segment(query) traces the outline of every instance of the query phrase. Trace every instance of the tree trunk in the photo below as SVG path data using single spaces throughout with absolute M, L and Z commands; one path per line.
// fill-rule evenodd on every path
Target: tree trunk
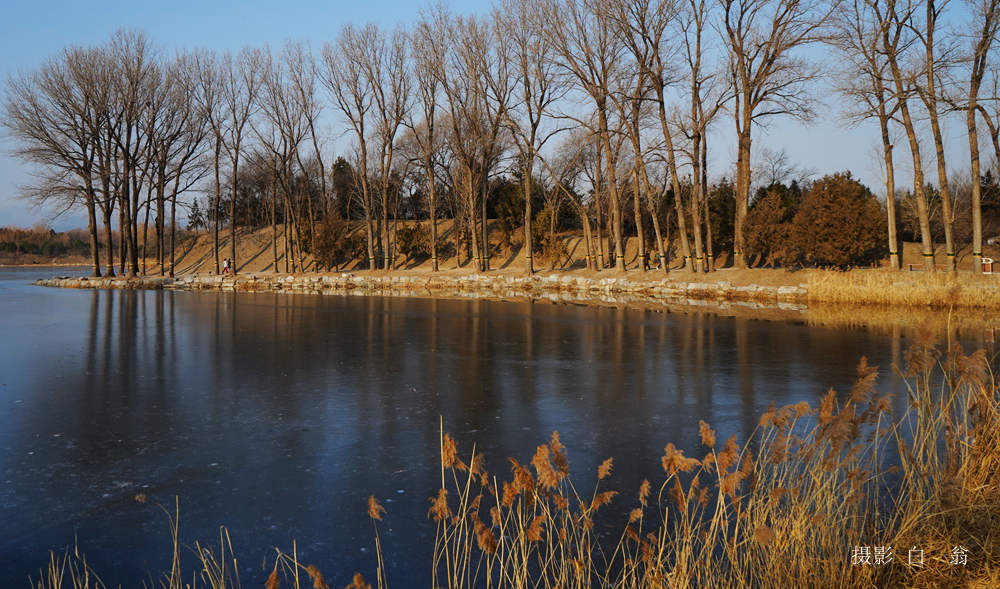
M 603 145 L 599 140 L 595 140 L 596 146 L 594 194 L 594 203 L 596 210 L 597 255 L 599 256 L 598 270 L 603 270 L 610 261 L 607 257 L 606 245 L 603 238 L 604 217 L 601 202 L 601 191 L 603 184 Z
M 113 237 L 111 200 L 109 198 L 109 203 L 103 210 L 103 218 L 106 237 L 106 244 L 107 248 L 106 259 L 106 276 L 111 277 L 115 276 L 114 240 Z
M 213 161 L 214 169 L 214 201 L 213 208 L 214 212 L 213 227 L 213 247 L 215 266 L 215 274 L 220 274 L 219 245 L 219 218 L 221 210 L 220 162 L 221 138 L 216 137 L 216 142 Z
M 971 196 L 972 218 L 972 255 L 973 271 L 982 273 L 982 221 L 980 160 L 977 129 L 975 117 L 975 103 L 978 97 L 978 84 L 974 83 L 973 88 L 970 92 L 969 106 L 966 112 L 966 117 L 970 154 L 970 167 L 972 179 Z
M 956 271 L 955 254 L 952 231 L 953 223 L 950 188 L 948 179 L 937 106 L 936 84 L 935 75 L 934 36 L 936 21 L 935 3 L 931 1 L 926 1 L 926 26 L 925 59 L 926 87 L 923 96 L 925 105 L 929 115 L 936 154 L 937 172 L 942 204 L 942 223 L 944 228 L 946 249 L 946 269 L 952 272 Z
M 748 213 L 748 204 L 750 181 L 751 126 L 749 118 L 747 118 L 740 129 L 737 160 L 736 205 L 734 225 L 734 257 L 733 266 L 740 269 L 746 268 L 744 235 L 743 231 L 746 217 Z M 749 117 L 748 112 L 744 116 Z
M 270 209 L 271 225 L 272 230 L 271 235 L 273 268 L 275 273 L 279 273 L 278 262 L 277 239 L 276 212 L 277 200 L 277 188 L 272 186 L 271 191 L 271 205 Z
M 914 193 L 917 201 L 918 215 L 921 232 L 922 244 L 922 253 L 926 270 L 933 271 L 935 267 L 928 208 L 924 185 L 924 178 L 917 137 L 905 99 L 900 101 L 900 108 L 912 156 L 914 176 Z
M 179 172 L 175 178 L 174 187 L 172 191 L 171 200 L 170 243 L 170 266 L 169 277 L 175 277 L 175 264 L 176 260 L 175 255 L 176 212 L 176 202 L 178 194 L 180 176 Z
M 671 185 L 674 195 L 675 210 L 677 215 L 681 252 L 684 259 L 684 267 L 690 269 L 694 268 L 687 228 L 683 202 L 681 196 L 680 182 L 675 159 L 675 152 L 668 124 L 662 88 L 657 88 L 657 104 L 662 133 L 664 137 L 667 156 L 667 160 L 671 181 Z
M 483 258 L 482 271 L 490 271 L 490 250 L 488 238 L 488 222 L 486 205 L 487 197 L 487 180 L 484 176 L 481 180 L 480 193 L 480 197 L 482 221 L 481 234 Z
M 901 270 L 900 254 L 897 241 L 897 227 L 895 205 L 895 191 L 893 149 L 890 139 L 888 127 L 888 118 L 885 113 L 884 102 L 880 100 L 879 108 L 880 114 L 879 118 L 883 147 L 883 155 L 886 172 L 886 195 L 888 234 L 888 243 L 890 258 L 890 268 L 894 270 Z
M 712 236 L 710 212 L 708 204 L 707 152 L 707 137 L 701 134 L 701 161 L 700 170 L 701 178 L 700 189 L 701 197 L 704 207 L 704 217 L 706 236 L 705 252 L 707 272 L 714 272 L 714 253 L 712 241 Z
M 129 226 L 127 212 L 128 208 L 127 199 L 123 195 L 122 199 L 123 201 L 119 206 L 119 252 L 120 264 L 119 271 L 122 276 L 127 276 L 126 272 L 128 255 L 128 245 L 129 241 L 127 235 Z
M 138 248 L 138 229 L 137 225 L 139 214 L 139 207 L 140 183 L 136 181 L 137 176 L 133 173 L 133 181 L 131 212 L 131 230 L 129 234 L 130 250 L 129 249 L 130 272 L 130 276 L 137 276 L 139 271 Z
M 382 247 L 383 265 L 383 269 L 387 271 L 392 271 L 392 261 L 389 222 L 388 212 L 389 206 L 389 192 L 387 179 L 383 173 L 382 188 L 382 196 L 381 227 L 380 232 Z
M 147 199 L 145 205 L 145 212 L 143 230 L 142 259 L 142 274 L 147 275 L 147 267 L 148 253 L 147 249 L 148 245 L 148 219 L 151 207 L 151 200 L 147 194 Z
M 703 193 L 702 204 L 704 208 L 704 216 L 706 243 L 706 271 L 710 272 L 714 271 L 714 260 L 712 240 L 712 236 L 711 221 L 709 216 L 709 212 L 707 194 Z M 704 192 L 704 183 L 702 189 Z
M 586 260 L 586 266 L 588 270 L 596 269 L 595 259 L 593 253 L 592 232 L 588 214 L 585 205 L 584 207 L 581 203 L 577 210 L 581 220 L 581 225 L 583 229 Z
M 476 223 L 477 209 L 474 195 L 472 171 L 469 167 L 467 178 L 467 194 L 466 199 L 467 203 L 468 223 L 469 237 L 472 247 L 472 256 L 476 263 L 477 270 L 482 271 L 482 257 L 480 253 L 479 243 L 477 235 L 478 228 Z
M 928 208 L 924 185 L 924 178 L 918 142 L 910 114 L 905 91 L 903 85 L 903 77 L 893 52 L 887 52 L 887 57 L 892 73 L 901 115 L 909 144 L 913 166 L 914 182 L 914 194 L 917 201 L 918 214 L 922 244 L 922 253 L 924 260 L 924 266 L 927 271 L 933 271 L 935 267 L 932 238 L 930 231 Z M 887 42 L 883 40 L 883 47 L 888 46 Z M 883 31 L 883 39 L 886 38 L 887 33 Z
M 525 202 L 524 216 L 523 220 L 524 228 L 525 273 L 530 276 L 534 273 L 533 260 L 533 248 L 531 230 L 532 211 L 531 200 L 532 189 L 531 180 L 532 167 L 530 162 L 524 166 L 524 175 L 522 183 Z
M 644 237 L 644 233 L 642 225 L 642 216 L 641 199 L 639 189 L 639 184 L 638 161 L 641 161 L 641 153 L 636 153 L 636 159 L 637 163 L 633 168 L 633 196 L 634 218 L 636 226 L 637 242 L 638 269 L 641 273 L 647 271 L 647 264 Z
M 614 153 L 612 149 L 605 110 L 602 104 L 598 110 L 600 127 L 599 133 L 604 145 L 608 165 L 607 169 L 611 211 L 612 231 L 614 241 L 615 259 L 615 266 L 618 272 L 625 272 L 625 264 L 622 229 L 621 206 Z
M 238 163 L 239 141 L 237 140 L 234 150 L 233 165 L 231 181 L 230 231 L 230 271 L 234 277 L 238 273 L 237 250 L 237 243 L 236 230 L 237 232 L 236 204 L 238 192 Z
M 435 272 L 439 271 L 439 266 L 437 246 L 438 240 L 438 233 L 436 209 L 436 191 L 433 171 L 429 158 L 426 162 L 429 193 L 429 212 L 431 224 L 431 246 L 432 270 Z
M 91 276 L 96 277 L 101 277 L 98 233 L 96 215 L 96 203 L 95 205 L 96 196 L 92 188 L 88 188 L 86 198 L 86 202 L 88 218 L 88 232 L 90 239 L 90 248 L 93 267 Z

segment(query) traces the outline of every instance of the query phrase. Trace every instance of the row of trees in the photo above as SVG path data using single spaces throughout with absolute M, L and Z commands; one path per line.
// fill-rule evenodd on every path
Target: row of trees
M 933 269 L 933 239 L 921 148 L 926 126 L 933 140 L 948 264 L 955 269 L 955 195 L 951 194 L 942 128 L 945 118 L 965 115 L 971 177 L 980 178 L 979 124 L 987 126 L 999 161 L 1000 105 L 980 97 L 983 85 L 1000 84 L 993 47 L 1000 20 L 1000 0 L 937 1 L 931 0 L 499 0 L 488 17 L 462 16 L 436 4 L 407 29 L 347 26 L 318 52 L 299 42 L 276 51 L 247 48 L 234 55 L 195 51 L 168 58 L 142 33 L 119 32 L 104 46 L 67 49 L 35 70 L 9 80 L 3 124 L 18 141 L 17 154 L 41 167 L 34 197 L 63 199 L 87 210 L 95 273 L 100 273 L 98 215 L 110 245 L 115 212 L 120 230 L 120 272 L 139 272 L 139 232 L 147 233 L 152 212 L 156 262 L 172 272 L 177 208 L 194 187 L 207 196 L 198 213 L 212 228 L 217 271 L 224 245 L 237 268 L 237 226 L 271 226 L 273 265 L 295 271 L 317 242 L 317 228 L 347 239 L 338 222 L 361 221 L 368 268 L 393 268 L 399 217 L 422 213 L 405 207 L 419 196 L 431 224 L 430 257 L 438 269 L 438 218 L 455 219 L 455 252 L 463 239 L 478 269 L 489 270 L 488 204 L 492 182 L 502 175 L 519 183 L 526 272 L 534 272 L 532 227 L 541 202 L 552 220 L 561 206 L 573 211 L 583 232 L 588 267 L 625 269 L 625 230 L 636 232 L 642 270 L 653 253 L 666 272 L 673 225 L 685 264 L 699 272 L 713 269 L 718 210 L 731 211 L 733 264 L 745 267 L 755 129 L 778 117 L 813 118 L 821 64 L 807 58 L 807 47 L 821 43 L 840 52 L 839 88 L 855 107 L 847 113 L 854 121 L 875 119 L 880 125 L 886 182 L 887 247 L 894 267 L 899 268 L 895 133 L 906 133 L 913 173 L 912 191 L 926 264 Z M 732 206 L 710 207 L 709 130 L 729 116 L 735 127 L 736 153 Z M 983 240 L 980 183 L 973 181 L 967 209 L 971 216 L 973 261 L 978 269 Z M 329 155 L 339 137 L 349 138 L 340 158 Z M 105 271 L 116 272 L 109 256 Z

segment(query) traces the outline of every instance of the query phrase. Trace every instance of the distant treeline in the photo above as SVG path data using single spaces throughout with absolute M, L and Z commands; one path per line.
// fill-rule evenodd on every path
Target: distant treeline
M 72 256 L 86 259 L 90 254 L 87 231 L 80 229 L 58 232 L 50 228 L 38 227 L 29 229 L 13 227 L 0 227 L 0 256 L 7 257 L 14 255 L 37 255 L 51 258 Z
M 28 260 L 34 262 L 40 257 L 55 261 L 84 262 L 92 256 L 87 229 L 75 229 L 59 232 L 47 226 L 39 225 L 31 228 L 13 227 L 0 227 L 0 263 L 22 263 Z M 107 243 L 101 241 L 97 244 L 100 254 L 107 258 L 114 258 L 120 254 L 121 233 L 114 229 L 111 233 L 111 256 L 107 255 Z M 139 241 L 140 268 L 145 272 L 149 265 L 145 251 L 152 253 L 156 243 Z M 187 230 L 178 230 L 177 241 L 184 241 L 190 238 L 192 232 Z

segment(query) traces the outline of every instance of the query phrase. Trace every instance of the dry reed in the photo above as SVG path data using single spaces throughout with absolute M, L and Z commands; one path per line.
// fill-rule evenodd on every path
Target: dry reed
M 969 307 L 974 308 L 996 308 L 1000 300 L 1000 275 L 986 275 L 968 272 L 904 272 L 881 269 L 844 271 L 828 270 L 811 270 L 807 272 L 808 302 L 836 303 L 945 308 Z

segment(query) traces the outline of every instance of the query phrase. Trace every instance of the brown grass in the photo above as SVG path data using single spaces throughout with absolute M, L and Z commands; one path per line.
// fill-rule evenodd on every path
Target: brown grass
M 431 586 L 452 589 L 485 588 L 837 587 L 997 587 L 1000 580 L 1000 422 L 1000 392 L 983 350 L 966 356 L 958 346 L 941 350 L 924 341 L 910 349 L 902 375 L 906 384 L 905 412 L 896 419 L 890 415 L 890 398 L 875 391 L 877 369 L 860 360 L 855 386 L 839 395 L 831 390 L 816 402 L 768 408 L 750 438 L 741 442 L 733 435 L 721 444 L 709 423 L 698 424 L 702 448 L 686 451 L 668 443 L 660 460 L 661 474 L 643 482 L 635 493 L 606 488 L 613 476 L 611 458 L 600 464 L 590 491 L 576 486 L 570 476 L 568 453 L 556 431 L 526 465 L 512 458 L 507 475 L 487 472 L 474 448 L 464 455 L 455 440 L 440 428 L 441 482 L 430 498 L 429 518 L 437 530 L 434 545 L 427 548 L 433 571 Z M 221 589 L 241 586 L 227 533 L 222 528 L 217 550 L 195 545 L 202 571 L 184 576 L 186 585 Z M 37 589 L 105 587 L 76 551 L 52 556 Z M 290 554 L 277 549 L 266 588 L 311 586 L 321 589 L 327 585 L 317 567 L 300 564 L 294 542 Z M 388 515 L 373 496 L 368 504 L 377 550 L 376 587 L 387 586 L 377 523 Z M 179 587 L 181 577 L 177 556 L 178 509 L 166 512 L 174 542 L 174 567 L 162 576 L 162 588 Z M 598 520 L 604 529 L 622 516 L 616 541 L 599 540 L 594 527 Z M 885 565 L 851 562 L 863 546 L 873 558 L 891 557 Z M 924 550 L 924 566 L 916 566 L 907 561 L 910 548 Z M 950 564 L 958 549 L 968 549 L 967 565 Z M 359 573 L 349 587 L 370 587 Z
M 859 270 L 843 272 L 832 270 L 812 270 L 807 272 L 808 296 L 810 302 L 869 304 L 888 306 L 907 306 L 944 309 L 960 307 L 995 308 L 1000 304 L 1000 276 L 963 272 L 954 273 L 944 272 L 903 272 L 887 270 Z
M 612 551 L 597 541 L 592 530 L 601 508 L 616 498 L 615 491 L 600 489 L 610 472 L 610 459 L 600 465 L 594 490 L 584 495 L 548 458 L 566 456 L 557 434 L 537 451 L 529 469 L 513 459 L 509 480 L 448 468 L 434 500 L 437 526 L 434 585 L 454 589 L 469 587 L 867 587 L 871 586 L 950 587 L 994 586 L 1000 566 L 1000 484 L 993 475 L 1000 466 L 1000 407 L 995 380 L 981 351 L 966 357 L 958 347 L 943 354 L 925 345 L 909 352 L 907 411 L 898 421 L 889 418 L 889 398 L 874 391 L 877 370 L 861 360 L 857 383 L 844 398 L 831 391 L 814 408 L 806 402 L 766 411 L 751 439 L 740 445 L 733 436 L 719 448 L 714 430 L 703 421 L 698 429 L 707 453 L 697 460 L 669 443 L 661 460 L 663 471 L 654 494 L 645 480 Z M 852 564 L 852 547 L 867 546 L 885 556 L 893 548 L 894 560 L 880 566 Z M 921 546 L 929 557 L 924 567 L 910 567 L 906 556 L 911 546 Z M 967 566 L 950 565 L 950 556 L 956 547 L 972 547 Z M 890 468 L 884 458 L 889 449 L 897 450 L 899 461 Z M 490 543 L 473 541 L 489 532 Z

